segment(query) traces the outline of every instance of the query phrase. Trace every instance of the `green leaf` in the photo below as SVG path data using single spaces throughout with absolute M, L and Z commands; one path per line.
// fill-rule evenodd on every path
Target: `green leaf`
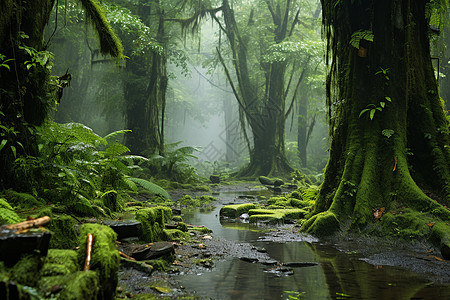
M 14 158 L 16 158 L 16 148 L 13 146 L 10 147 L 12 152 L 13 152 Z
M 0 151 L 1 151 L 8 141 L 5 139 L 3 139 L 0 143 Z
M 362 115 L 366 112 L 370 110 L 371 109 L 364 109 L 360 112 L 359 117 L 361 117 L 361 115 Z
M 385 106 L 385 102 L 380 102 L 380 105 L 383 109 Z
M 382 134 L 388 138 L 389 138 L 394 134 L 394 130 L 388 129 L 384 129 L 382 132 Z
M 143 179 L 139 178 L 130 177 L 127 179 L 139 185 L 150 192 L 154 194 L 160 195 L 167 199 L 171 199 L 171 198 L 167 191 L 165 190 L 161 187 L 153 183 Z
M 373 120 L 375 112 L 376 112 L 376 109 L 371 109 L 370 112 L 370 119 Z
M 385 98 L 388 102 L 392 102 L 392 99 L 390 97 L 386 96 Z

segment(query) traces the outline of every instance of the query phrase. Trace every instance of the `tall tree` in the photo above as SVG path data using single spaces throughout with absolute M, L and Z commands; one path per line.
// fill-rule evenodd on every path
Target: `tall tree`
M 0 92 L 1 130 L 0 167 L 2 171 L 0 175 L 0 186 L 9 187 L 13 184 L 12 167 L 14 160 L 18 155 L 25 154 L 34 155 L 37 151 L 37 146 L 33 134 L 32 126 L 42 124 L 48 115 L 50 108 L 54 106 L 55 100 L 56 80 L 51 81 L 50 75 L 52 54 L 45 49 L 44 30 L 55 2 L 54 0 L 42 0 L 17 2 L 12 0 L 1 1 L 0 8 L 2 12 L 0 18 L 0 52 L 3 56 L 3 60 L 11 59 L 5 66 L 0 67 Z M 88 20 L 95 26 L 101 45 L 101 53 L 117 57 L 122 57 L 122 50 L 120 42 L 113 32 L 106 19 L 99 3 L 94 0 L 80 0 Z
M 449 226 L 444 224 L 450 220 L 450 212 L 444 206 L 450 205 L 450 151 L 448 126 L 438 94 L 438 89 L 430 56 L 428 17 L 431 1 L 403 0 L 360 0 L 350 1 L 322 0 L 323 24 L 328 43 L 328 59 L 330 70 L 327 81 L 328 104 L 330 112 L 331 149 L 322 187 L 311 218 L 304 224 L 303 231 L 321 235 L 331 234 L 339 229 L 359 231 L 374 220 L 374 210 L 381 209 L 375 217 L 388 214 L 386 221 L 395 217 L 391 212 L 403 206 L 424 214 L 432 213 L 440 225 L 432 229 L 448 247 L 450 243 Z M 433 195 L 435 202 L 428 195 Z
M 286 98 L 290 88 L 297 89 L 301 80 L 297 83 L 288 84 L 286 80 L 289 61 L 287 57 L 289 52 L 294 52 L 297 45 L 289 41 L 295 26 L 299 21 L 300 8 L 295 6 L 291 0 L 275 1 L 264 1 L 264 5 L 256 8 L 250 8 L 250 13 L 245 21 L 236 19 L 234 10 L 228 0 L 223 0 L 222 4 L 223 24 L 219 22 L 227 38 L 231 55 L 231 59 L 236 79 L 236 84 L 226 65 L 222 54 L 218 48 L 219 57 L 225 69 L 228 79 L 232 84 L 233 90 L 252 132 L 252 147 L 250 153 L 250 164 L 238 174 L 242 176 L 269 175 L 284 174 L 292 170 L 286 159 L 284 151 L 286 110 Z M 271 23 L 259 24 L 267 18 L 271 18 Z M 265 27 L 265 32 L 257 30 Z

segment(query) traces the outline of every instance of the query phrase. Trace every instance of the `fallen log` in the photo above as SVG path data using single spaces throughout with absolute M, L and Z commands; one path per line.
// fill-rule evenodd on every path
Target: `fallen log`
M 84 265 L 83 271 L 87 271 L 90 270 L 90 265 L 92 254 L 93 242 L 94 238 L 93 234 L 89 233 L 87 234 L 86 253 L 86 257 Z
M 5 229 L 12 230 L 21 230 L 42 226 L 48 224 L 51 220 L 49 216 L 45 216 L 40 218 L 26 221 L 14 224 L 4 226 Z

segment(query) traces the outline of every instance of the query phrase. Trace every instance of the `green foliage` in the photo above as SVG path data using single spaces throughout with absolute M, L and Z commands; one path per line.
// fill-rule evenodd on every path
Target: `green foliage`
M 6 68 L 10 71 L 11 70 L 9 65 L 7 64 L 11 61 L 13 61 L 13 59 L 6 59 L 6 56 L 1 54 L 0 55 L 0 68 Z
M 145 189 L 150 192 L 154 194 L 163 196 L 166 199 L 171 199 L 170 195 L 168 194 L 166 190 L 155 184 L 146 180 L 139 178 L 134 178 L 130 177 L 126 179 L 138 184 Z
M 189 160 L 198 158 L 192 154 L 201 149 L 189 146 L 177 147 L 181 142 L 175 142 L 177 143 L 167 144 L 165 146 L 164 154 L 160 155 L 154 154 L 149 156 L 148 160 L 140 164 L 141 167 L 149 169 L 151 174 L 153 174 L 159 178 L 164 178 L 182 183 L 197 182 L 199 179 L 193 166 L 189 164 Z
M 379 105 L 372 104 L 368 104 L 367 107 L 360 112 L 359 117 L 368 112 L 369 114 L 370 120 L 373 120 L 376 111 L 383 111 L 386 105 L 386 103 L 385 101 L 381 101 L 380 100 Z M 385 98 L 386 101 L 391 102 L 392 102 L 391 98 L 387 96 Z
M 382 130 L 382 135 L 388 138 L 388 139 L 395 133 L 394 130 L 389 129 L 386 129 Z
M 373 40 L 374 36 L 372 31 L 370 30 L 358 30 L 352 34 L 350 41 L 350 44 L 354 47 L 358 49 L 360 48 L 360 41 L 363 40 L 373 42 Z

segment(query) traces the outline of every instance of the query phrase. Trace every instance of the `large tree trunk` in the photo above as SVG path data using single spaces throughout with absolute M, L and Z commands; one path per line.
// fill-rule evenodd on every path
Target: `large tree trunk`
M 421 188 L 433 192 L 441 203 L 448 206 L 450 202 L 450 156 L 448 127 L 438 95 L 437 86 L 431 62 L 425 10 L 426 1 L 406 0 L 341 1 L 336 7 L 334 1 L 323 0 L 323 6 L 326 32 L 334 55 L 328 85 L 332 82 L 337 83 L 335 99 L 340 99 L 333 108 L 334 114 L 331 119 L 332 142 L 323 185 L 311 218 L 306 223 L 302 230 L 318 235 L 329 235 L 340 229 L 344 231 L 361 229 L 374 220 L 373 210 L 383 207 L 389 212 L 403 205 L 421 212 L 434 212 L 446 223 L 450 218 L 450 212 L 424 194 Z M 367 48 L 367 55 L 348 44 L 351 36 L 357 30 L 373 30 L 373 43 L 361 41 L 360 46 Z M 370 109 L 361 115 L 363 109 L 378 107 L 372 117 Z M 329 97 L 329 103 L 335 101 Z

